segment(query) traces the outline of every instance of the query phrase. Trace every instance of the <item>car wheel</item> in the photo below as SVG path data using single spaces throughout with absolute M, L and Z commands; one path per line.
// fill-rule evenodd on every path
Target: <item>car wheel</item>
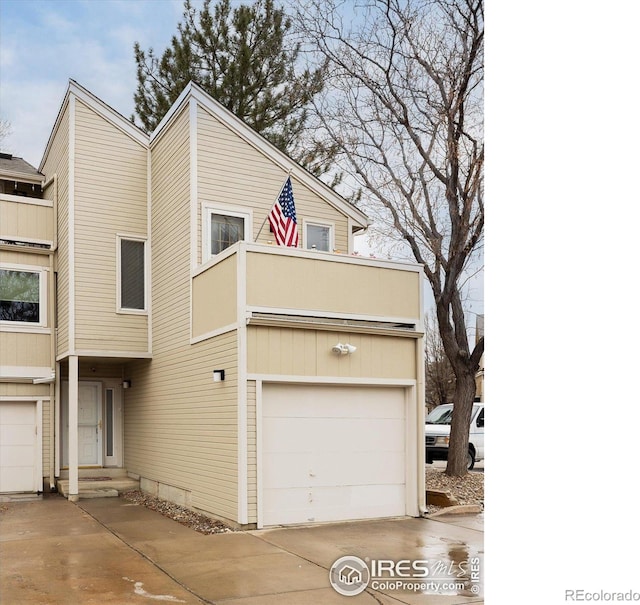
M 468 451 L 467 466 L 467 470 L 472 470 L 474 467 L 475 461 L 474 457 L 475 459 L 474 451 L 470 448 Z

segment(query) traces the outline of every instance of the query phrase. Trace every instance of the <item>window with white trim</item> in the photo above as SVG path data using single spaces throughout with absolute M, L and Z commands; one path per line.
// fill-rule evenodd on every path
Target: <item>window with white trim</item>
M 329 252 L 333 250 L 333 229 L 332 225 L 310 222 L 305 222 L 305 247 L 308 249 L 312 249 Z
M 46 290 L 45 281 L 45 272 L 40 270 L 31 270 L 20 267 L 0 268 L 0 321 L 26 324 L 34 326 L 44 326 L 46 322 L 45 295 Z
M 135 312 L 146 311 L 146 241 L 141 238 L 118 236 L 118 311 L 127 312 Z
M 249 231 L 250 219 L 250 214 L 211 207 L 205 207 L 203 214 L 203 263 L 237 242 L 244 240 Z

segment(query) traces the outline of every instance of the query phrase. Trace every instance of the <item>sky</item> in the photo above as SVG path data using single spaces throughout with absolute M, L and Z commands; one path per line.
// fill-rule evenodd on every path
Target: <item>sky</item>
M 485 387 L 488 403 L 486 544 L 492 566 L 487 601 L 530 603 L 564 603 L 565 589 L 639 590 L 636 553 L 624 547 L 640 543 L 637 504 L 628 487 L 637 477 L 639 411 L 638 372 L 640 332 L 637 307 L 639 197 L 638 190 L 640 124 L 637 118 L 638 93 L 635 82 L 640 62 L 637 43 L 640 3 L 614 0 L 605 4 L 580 0 L 540 0 L 535 3 L 487 0 L 487 171 L 486 290 L 475 293 L 480 301 L 486 298 L 487 336 Z M 164 50 L 182 15 L 182 0 L 0 0 L 0 116 L 13 126 L 7 150 L 38 166 L 70 77 L 127 117 L 131 115 L 136 82 L 133 44 Z
M 182 15 L 183 5 L 181 0 L 0 0 L 0 116 L 11 123 L 12 134 L 7 142 L 8 151 L 38 167 L 69 80 L 75 80 L 126 117 L 134 111 L 133 95 L 136 85 L 135 61 L 133 55 L 133 43 L 138 41 L 145 50 L 152 47 L 160 51 L 167 47 Z

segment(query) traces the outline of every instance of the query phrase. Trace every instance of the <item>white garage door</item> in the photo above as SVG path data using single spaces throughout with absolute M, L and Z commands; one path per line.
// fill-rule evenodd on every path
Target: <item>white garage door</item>
M 263 385 L 262 458 L 262 510 L 263 526 L 405 515 L 406 448 L 405 393 L 399 388 L 283 385 Z
M 37 491 L 36 469 L 37 463 L 36 403 L 0 402 L 0 492 L 30 492 Z

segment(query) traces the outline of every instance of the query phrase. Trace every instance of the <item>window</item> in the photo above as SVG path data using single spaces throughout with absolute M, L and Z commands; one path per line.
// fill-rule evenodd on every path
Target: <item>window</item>
M 333 229 L 330 225 L 307 222 L 305 225 L 305 247 L 308 249 L 312 249 L 324 251 L 332 251 L 334 247 L 333 244 Z
M 44 325 L 45 321 L 44 304 L 44 272 L 16 269 L 0 269 L 0 321 L 19 322 L 34 325 Z
M 119 244 L 118 268 L 119 272 L 118 287 L 118 310 L 129 311 L 146 311 L 146 285 L 145 254 L 146 242 L 142 239 L 118 237 Z
M 216 255 L 237 242 L 245 239 L 245 235 L 251 222 L 248 214 L 211 208 L 205 208 L 204 212 L 203 247 L 203 262 Z

